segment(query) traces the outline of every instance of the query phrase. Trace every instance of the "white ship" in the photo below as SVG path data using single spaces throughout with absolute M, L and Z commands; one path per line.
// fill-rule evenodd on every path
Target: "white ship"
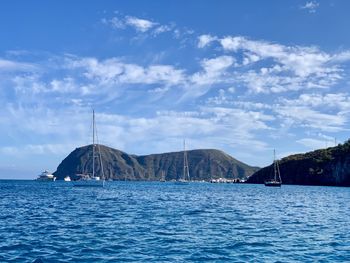
M 71 180 L 70 176 L 66 176 L 65 178 L 64 176 L 64 181 L 70 182 Z
M 56 177 L 52 174 L 46 170 L 40 174 L 36 180 L 39 181 L 55 181 L 56 179 Z

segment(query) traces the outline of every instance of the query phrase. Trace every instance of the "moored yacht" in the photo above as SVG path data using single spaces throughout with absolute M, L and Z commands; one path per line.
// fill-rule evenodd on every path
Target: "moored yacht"
M 36 180 L 39 181 L 55 181 L 56 179 L 56 177 L 52 174 L 46 170 L 40 174 Z
M 70 176 L 66 176 L 65 178 L 64 176 L 64 181 L 68 182 L 72 181 L 71 180 Z
M 101 180 L 101 178 L 97 176 L 91 176 L 87 175 L 87 176 L 81 178 L 75 181 L 74 182 L 74 186 L 77 187 L 104 187 L 104 180 Z
M 177 180 L 176 183 L 184 184 L 188 184 L 188 183 L 190 180 L 189 168 L 188 161 L 187 153 L 186 148 L 186 144 L 185 139 L 183 143 L 184 149 L 183 154 L 184 152 L 183 161 L 183 173 L 182 177 Z
M 89 173 L 78 174 L 76 175 L 78 179 L 73 182 L 75 187 L 104 187 L 105 182 L 102 159 L 100 149 L 98 142 L 97 141 L 97 145 L 95 142 L 95 138 L 97 140 L 96 128 L 95 119 L 95 114 L 93 109 L 92 123 L 93 129 L 92 156 L 91 160 L 92 164 L 92 171 Z M 99 163 L 101 176 L 96 175 L 96 166 L 95 168 L 96 163 Z
M 270 180 L 268 180 L 264 182 L 265 186 L 274 187 L 281 187 L 282 183 L 279 167 L 278 162 L 276 159 L 275 150 L 274 151 L 274 160 L 273 164 L 274 166 L 274 178 Z

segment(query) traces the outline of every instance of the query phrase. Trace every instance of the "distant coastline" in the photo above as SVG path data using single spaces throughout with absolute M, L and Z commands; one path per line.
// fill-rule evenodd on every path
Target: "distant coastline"
M 343 144 L 333 147 L 317 150 L 303 154 L 296 154 L 280 159 L 281 178 L 284 184 L 299 185 L 340 186 L 350 186 L 350 139 Z M 160 181 L 165 174 L 165 181 L 169 181 L 176 180 L 181 173 L 183 164 L 182 157 L 183 152 L 177 152 L 158 154 L 153 154 L 142 156 L 130 155 L 124 152 L 105 146 L 101 145 L 102 153 L 102 159 L 107 172 L 106 179 L 124 181 Z M 189 161 L 189 167 L 192 181 L 205 181 L 209 182 L 214 180 L 229 182 L 233 181 L 243 183 L 261 184 L 271 176 L 272 165 L 261 168 L 250 166 L 237 160 L 226 153 L 218 150 L 211 149 L 207 150 L 196 150 L 188 151 Z M 85 170 L 89 168 L 88 159 L 91 154 L 91 145 L 74 149 L 60 164 L 54 174 L 58 180 L 62 180 L 66 176 L 74 177 L 77 173 L 81 173 Z
M 102 145 L 100 145 L 103 165 L 107 180 L 159 181 L 164 177 L 165 181 L 178 180 L 183 171 L 183 151 L 158 154 L 153 154 L 142 156 L 131 155 L 116 149 Z M 229 179 L 239 179 L 244 180 L 258 170 L 258 167 L 253 167 L 239 161 L 227 154 L 219 150 L 212 149 L 188 150 L 188 160 L 190 176 L 190 180 L 195 181 L 210 181 L 214 179 L 224 178 Z M 76 149 L 67 156 L 60 164 L 54 174 L 58 180 L 62 180 L 65 176 L 69 176 L 74 179 L 77 174 L 82 174 L 91 169 L 91 162 L 89 162 L 92 152 L 92 146 L 88 145 Z
M 302 154 L 296 154 L 285 157 L 280 160 L 280 167 L 282 180 L 284 184 L 301 185 L 332 186 L 350 186 L 350 140 L 348 140 L 344 143 L 334 147 L 330 147 L 309 152 Z M 247 183 L 255 183 L 259 184 L 264 182 L 269 177 L 272 172 L 273 166 L 270 165 L 261 169 L 248 178 L 247 179 Z

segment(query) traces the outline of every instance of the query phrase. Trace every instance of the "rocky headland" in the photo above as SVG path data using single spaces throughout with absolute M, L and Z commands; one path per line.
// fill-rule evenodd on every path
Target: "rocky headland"
M 348 141 L 335 147 L 331 147 L 300 154 L 291 155 L 280 160 L 279 165 L 283 184 L 313 185 L 332 186 L 350 186 L 350 139 Z M 252 175 L 247 180 L 248 183 L 264 183 L 265 180 L 273 178 L 273 165 L 270 165 L 259 170 Z
M 182 177 L 184 160 L 183 157 L 184 151 L 158 154 L 145 155 L 143 156 L 131 155 L 121 151 L 99 144 L 102 162 L 106 179 L 119 180 L 135 180 L 158 181 L 162 179 L 168 180 L 177 180 Z M 193 150 L 187 151 L 190 179 L 198 181 L 203 180 L 208 181 L 219 178 L 236 179 L 245 179 L 251 175 L 259 169 L 258 167 L 253 167 L 239 161 L 220 150 L 208 149 L 202 149 L 200 150 Z M 77 174 L 87 173 L 92 170 L 92 145 L 87 145 L 76 149 L 67 156 L 60 164 L 54 174 L 58 180 L 63 180 L 64 176 L 69 176 L 74 179 Z M 100 174 L 101 170 L 99 165 L 96 165 L 96 174 Z

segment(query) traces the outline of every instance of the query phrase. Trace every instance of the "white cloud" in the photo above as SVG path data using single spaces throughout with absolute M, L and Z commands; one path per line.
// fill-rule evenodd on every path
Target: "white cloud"
M 222 81 L 221 76 L 223 76 L 228 68 L 234 64 L 235 60 L 233 57 L 229 56 L 220 56 L 215 58 L 209 59 L 205 59 L 201 61 L 201 65 L 204 71 L 200 72 L 198 72 L 192 75 L 191 80 L 194 84 L 199 85 L 210 85 L 214 83 L 217 83 Z
M 106 86 L 115 88 L 119 85 L 126 84 L 139 84 L 150 85 L 157 84 L 162 86 L 155 88 L 151 88 L 152 92 L 163 92 L 169 90 L 169 87 L 183 87 L 185 90 L 183 97 L 191 98 L 201 96 L 211 89 L 211 85 L 225 81 L 224 77 L 228 68 L 235 64 L 235 60 L 233 57 L 225 55 L 209 59 L 203 59 L 200 63 L 202 70 L 191 74 L 186 74 L 185 70 L 176 68 L 170 65 L 150 65 L 145 67 L 135 64 L 126 63 L 117 58 L 112 58 L 100 61 L 95 58 L 73 58 L 67 59 L 67 67 L 71 69 L 78 69 L 82 70 L 85 77 L 91 81 L 96 81 L 101 86 Z M 231 88 L 231 92 L 235 91 Z
M 73 144 L 27 144 L 29 145 L 24 145 L 19 147 L 15 146 L 8 146 L 0 147 L 0 153 L 7 155 L 14 156 L 19 157 L 17 156 L 36 155 L 48 155 L 46 154 L 54 155 L 58 155 L 67 154 L 69 151 L 69 149 L 73 149 L 77 146 Z
M 234 101 L 233 104 L 234 105 L 241 108 L 248 110 L 255 110 L 272 109 L 274 107 L 273 105 L 259 102 L 247 101 Z
M 327 89 L 331 87 L 337 83 L 341 78 L 339 75 L 335 74 L 316 75 L 309 77 L 301 77 L 297 76 L 289 75 L 284 72 L 275 71 L 276 67 L 271 68 L 261 68 L 260 72 L 252 70 L 245 72 L 241 73 L 237 73 L 235 78 L 239 83 L 243 83 L 251 93 L 279 93 L 291 91 L 296 91 L 310 89 Z
M 303 6 L 299 7 L 302 9 L 308 10 L 309 13 L 315 13 L 318 7 L 319 7 L 319 3 L 315 1 L 310 1 L 306 2 Z
M 168 77 L 172 76 L 176 79 L 181 79 L 180 82 L 172 81 L 183 85 L 187 89 L 185 97 L 197 97 L 207 93 L 211 89 L 213 84 L 224 82 L 233 85 L 247 88 L 250 93 L 280 93 L 312 89 L 328 89 L 339 83 L 344 76 L 343 68 L 341 64 L 350 61 L 349 51 L 345 51 L 335 54 L 325 52 L 316 47 L 309 47 L 294 45 L 286 45 L 260 40 L 253 40 L 243 36 L 230 36 L 220 37 L 208 34 L 198 36 L 197 48 L 204 48 L 215 42 L 219 43 L 226 54 L 207 61 L 213 65 L 207 65 L 205 60 L 200 61 L 204 71 L 196 71 L 191 74 L 184 74 L 184 70 L 179 69 L 183 73 L 168 74 Z M 172 31 L 176 38 L 181 38 L 184 42 L 188 36 L 192 37 L 193 32 L 183 33 L 188 31 L 177 28 L 174 24 L 168 25 L 162 25 L 156 22 L 131 16 L 125 16 L 114 20 L 116 27 L 131 26 L 136 28 L 140 32 L 148 32 L 154 36 L 164 32 Z M 107 76 L 110 74 L 118 74 L 115 63 L 111 61 L 114 68 L 113 72 L 106 68 L 107 73 L 103 79 L 109 82 L 111 79 L 131 83 L 140 83 L 136 79 L 144 80 L 146 84 L 157 83 L 151 80 L 161 76 L 161 72 L 148 76 L 147 71 L 151 69 L 139 65 L 126 63 L 118 69 L 123 70 L 120 78 Z M 234 60 L 235 71 L 227 72 L 224 64 L 221 72 L 214 69 L 215 62 L 219 68 L 225 57 Z M 311 1 L 305 6 L 310 9 L 316 6 L 317 2 Z M 169 88 L 160 87 L 156 90 L 164 90 Z M 167 69 L 162 69 L 163 73 L 166 71 L 171 72 Z M 145 77 L 149 77 L 150 81 L 146 81 Z M 108 67 L 106 59 L 104 66 Z M 228 53 L 233 53 L 229 57 Z M 191 91 L 188 90 L 191 85 Z
M 47 88 L 45 84 L 41 82 L 38 75 L 36 74 L 32 74 L 34 75 L 28 74 L 30 75 L 15 75 L 12 79 L 13 86 L 12 87 L 15 91 L 18 97 L 21 93 L 22 94 L 28 98 L 26 99 L 29 99 L 29 95 L 34 94 L 43 93 L 41 92 L 46 92 L 48 88 Z
M 184 71 L 180 69 L 177 69 L 170 65 L 152 65 L 145 67 L 135 64 L 125 63 L 116 58 L 107 59 L 107 60 L 100 61 L 95 58 L 83 58 L 81 59 L 69 60 L 67 66 L 73 68 L 80 68 L 84 70 L 84 75 L 88 78 L 97 80 L 105 85 L 128 84 L 154 84 L 177 85 L 183 82 L 185 78 Z
M 279 116 L 282 120 L 285 119 L 293 121 L 293 125 L 302 128 L 307 128 L 319 130 L 319 131 L 334 132 L 344 131 L 346 126 L 348 122 L 348 118 L 343 114 L 341 112 L 336 114 L 326 113 L 312 109 L 308 107 L 304 106 L 276 106 L 275 111 Z
M 69 98 L 60 98 L 65 100 L 74 99 L 79 95 L 84 96 L 100 95 L 99 100 L 103 94 L 108 94 L 108 98 L 113 99 L 127 86 L 140 84 L 146 88 L 145 91 L 151 90 L 160 94 L 165 93 L 171 87 L 175 87 L 185 89 L 185 94 L 190 95 L 188 98 L 200 96 L 204 94 L 211 89 L 213 84 L 225 81 L 224 77 L 227 73 L 227 69 L 235 64 L 235 59 L 231 56 L 226 55 L 208 59 L 203 59 L 200 63 L 201 70 L 190 74 L 183 69 L 175 67 L 171 65 L 157 64 L 152 64 L 144 66 L 125 62 L 119 58 L 112 58 L 101 60 L 91 57 L 76 57 L 72 55 L 67 55 L 60 60 L 59 69 L 62 74 L 61 78 L 55 77 L 56 78 L 49 77 L 53 70 L 57 70 L 57 65 L 54 68 L 46 67 L 45 71 L 38 73 L 33 73 L 13 76 L 11 80 L 12 86 L 18 95 L 26 96 L 30 95 L 33 100 L 38 93 L 43 96 L 49 93 L 56 94 L 58 99 L 65 94 L 73 97 Z M 46 71 L 49 76 L 46 76 Z
M 76 84 L 74 79 L 70 77 L 65 77 L 61 80 L 53 79 L 50 83 L 49 87 L 49 91 L 52 92 L 65 93 L 69 93 L 76 92 L 78 89 L 78 85 Z
M 207 99 L 207 104 L 212 105 L 219 105 L 230 104 L 232 100 L 232 98 L 227 96 L 226 92 L 222 89 L 221 90 L 220 88 L 219 93 L 217 96 L 213 97 Z
M 152 28 L 158 24 L 149 20 L 137 18 L 138 17 L 127 16 L 124 23 L 135 28 L 136 30 L 144 33 Z
M 101 19 L 101 21 L 103 24 L 111 26 L 114 29 L 125 29 L 128 27 L 134 28 L 137 31 L 143 33 L 147 33 L 145 32 L 152 30 L 150 29 L 155 29 L 153 33 L 156 35 L 161 33 L 166 32 L 171 30 L 171 27 L 167 25 L 159 25 L 159 23 L 153 22 L 149 20 L 136 17 L 132 16 L 116 16 L 109 19 L 105 18 Z
M 49 101 L 45 104 L 36 104 L 34 108 L 32 105 L 26 105 L 21 101 L 19 105 L 11 104 L 4 105 L 3 112 L 0 116 L 4 122 L 8 125 L 10 129 L 26 133 L 35 134 L 42 136 L 46 136 L 59 135 L 66 138 L 64 139 L 70 139 L 69 136 L 74 140 L 80 139 L 81 134 L 85 133 L 86 127 L 79 125 L 83 121 L 89 122 L 89 115 L 86 114 L 86 109 L 69 105 L 64 112 L 49 106 L 53 101 Z M 30 139 L 25 137 L 22 139 Z
M 290 99 L 284 98 L 279 100 L 281 104 L 276 104 L 273 108 L 282 120 L 286 119 L 291 122 L 294 127 L 308 131 L 316 130 L 317 132 L 322 131 L 333 133 L 343 131 L 347 131 L 350 120 L 350 98 L 348 93 L 340 93 L 336 94 L 332 93 L 323 95 L 321 94 L 312 93 L 310 94 L 301 94 L 297 99 Z
M 231 66 L 235 61 L 235 59 L 233 57 L 229 56 L 221 56 L 210 59 L 205 59 L 201 62 L 202 66 L 206 72 L 219 72 L 224 70 Z
M 165 133 L 167 138 L 188 138 L 192 140 L 196 138 L 207 138 L 201 141 L 210 141 L 214 146 L 216 138 L 221 137 L 220 141 L 225 143 L 230 142 L 231 144 L 244 145 L 254 142 L 263 147 L 264 143 L 257 141 L 254 137 L 254 132 L 261 130 L 270 129 L 264 122 L 269 121 L 274 117 L 257 112 L 248 112 L 241 110 L 218 107 L 210 108 L 206 107 L 197 112 L 159 112 L 157 117 L 149 119 L 144 118 L 140 119 L 130 120 L 129 124 L 131 128 L 129 132 L 139 131 L 130 138 L 141 138 L 146 140 L 154 138 L 162 138 Z
M 180 41 L 180 48 L 182 48 L 189 42 L 193 43 L 192 37 L 195 32 L 191 29 L 185 27 L 181 28 L 177 26 L 174 22 L 163 24 L 147 19 L 137 17 L 133 16 L 125 16 L 119 13 L 120 12 L 115 12 L 115 16 L 111 18 L 102 18 L 101 21 L 102 24 L 109 26 L 114 29 L 123 30 L 131 28 L 135 29 L 139 33 L 143 34 L 133 39 L 143 40 L 149 36 L 157 37 L 159 35 L 165 33 L 170 32 L 172 37 Z
M 200 110 L 188 112 L 184 111 L 177 112 L 173 111 L 159 111 L 155 116 L 145 117 L 136 117 L 125 115 L 112 114 L 97 112 L 96 117 L 100 142 L 123 150 L 128 149 L 129 152 L 138 154 L 143 153 L 147 154 L 155 152 L 173 151 L 177 146 L 173 143 L 185 138 L 194 141 L 198 138 L 210 145 L 224 148 L 228 144 L 247 147 L 250 143 L 255 143 L 259 149 L 266 147 L 265 143 L 255 139 L 255 132 L 262 130 L 270 129 L 266 123 L 273 120 L 272 116 L 255 111 L 249 111 L 219 107 L 211 108 L 207 107 Z M 11 127 L 21 134 L 31 134 L 25 139 L 26 143 L 22 148 L 22 154 L 54 154 L 68 153 L 76 147 L 89 143 L 90 110 L 77 105 L 71 105 L 69 110 L 59 111 L 49 110 L 44 107 L 34 110 L 10 106 L 4 109 L 6 120 L 2 119 L 2 123 L 7 123 L 6 127 Z M 12 155 L 20 154 L 20 147 L 11 146 L 0 149 L 3 154 Z M 32 142 L 33 134 L 40 135 L 40 140 L 50 139 L 50 143 L 39 144 L 37 139 Z M 197 147 L 202 147 L 197 141 Z
M 305 146 L 311 150 L 319 149 L 321 148 L 325 148 L 326 144 L 327 143 L 323 140 L 316 139 L 310 138 L 304 138 L 296 141 L 296 142 Z
M 189 76 L 188 75 L 188 80 L 185 87 L 185 92 L 182 97 L 182 99 L 196 98 L 201 96 L 205 94 L 215 86 L 212 85 L 219 83 L 230 82 L 224 77 L 227 73 L 228 68 L 234 65 L 235 59 L 230 56 L 220 56 L 210 59 L 203 59 L 200 64 L 201 64 L 203 70 L 196 72 Z
M 108 20 L 105 18 L 104 18 L 101 20 L 103 24 L 110 25 L 111 25 L 112 28 L 117 29 L 124 29 L 126 26 L 123 20 L 119 18 L 115 17 L 112 18 Z
M 235 93 L 236 89 L 234 87 L 230 87 L 229 89 L 228 87 L 228 92 L 232 94 Z
M 39 74 L 26 74 L 14 76 L 11 80 L 12 87 L 15 91 L 18 99 L 22 98 L 28 102 L 32 99 L 43 99 L 43 97 L 39 97 L 39 95 L 43 96 L 56 94 L 55 95 L 59 96 L 63 96 L 68 94 L 75 95 L 86 95 L 91 93 L 92 86 L 91 88 L 86 85 L 82 85 L 78 83 L 73 77 L 64 77 L 61 79 L 42 80 L 43 76 Z
M 198 48 L 203 48 L 210 44 L 212 42 L 217 39 L 217 37 L 209 35 L 210 34 L 204 34 L 206 35 L 202 35 L 198 37 Z
M 244 55 L 243 61 L 242 64 L 244 65 L 248 65 L 252 63 L 258 62 L 261 58 L 258 55 L 250 53 L 251 52 L 246 52 Z
M 36 69 L 38 68 L 34 65 L 30 63 L 20 62 L 10 60 L 2 59 L 0 57 L 0 72 L 5 72 L 24 71 L 32 71 Z
M 316 48 L 293 46 L 286 46 L 263 41 L 254 41 L 241 36 L 233 37 L 228 36 L 219 40 L 224 50 L 236 52 L 240 50 L 245 51 L 246 61 L 242 64 L 246 64 L 251 61 L 255 62 L 261 59 L 272 59 L 281 66 L 284 71 L 288 70 L 293 72 L 296 76 L 305 77 L 318 73 L 327 73 L 338 72 L 337 67 L 330 67 L 326 64 L 330 62 L 332 57 L 329 54 L 322 52 Z
M 345 51 L 334 55 L 332 58 L 332 62 L 341 62 L 339 63 L 350 61 L 350 51 Z
M 266 103 L 249 101 L 230 100 L 226 103 L 243 109 L 247 111 L 260 111 L 267 112 L 276 117 L 273 125 L 276 129 L 276 132 L 285 136 L 292 129 L 298 130 L 298 133 L 302 132 L 325 139 L 325 135 L 321 135 L 320 131 L 333 133 L 343 131 L 347 131 L 350 118 L 350 100 L 349 95 L 345 93 L 320 95 L 322 94 L 310 93 L 312 94 L 302 94 L 296 99 L 278 98 L 270 103 Z
M 323 95 L 316 93 L 311 93 L 309 94 L 300 94 L 297 99 L 287 99 L 285 98 L 280 101 L 285 105 L 290 106 L 300 106 L 313 107 L 317 107 L 324 110 L 327 109 L 335 109 L 341 111 L 350 111 L 350 95 L 346 93 L 331 93 Z
M 174 26 L 175 25 L 159 25 L 161 26 L 157 26 L 152 33 L 154 34 L 152 35 L 156 35 L 155 36 L 160 34 L 163 33 L 168 32 L 173 30 Z
M 228 36 L 221 38 L 203 35 L 203 42 L 198 44 L 205 45 L 207 41 L 218 41 L 225 52 L 233 53 L 236 57 L 241 57 L 241 62 L 237 61 L 234 66 L 238 67 L 231 79 L 235 79 L 239 83 L 243 83 L 252 93 L 276 93 L 306 89 L 319 89 L 328 88 L 339 82 L 343 77 L 343 70 L 340 65 L 350 60 L 349 50 L 336 54 L 329 54 L 320 50 L 316 47 L 288 46 L 283 45 L 266 41 L 251 40 L 245 37 L 239 36 Z M 239 64 L 246 68 L 238 68 Z
M 225 37 L 221 39 L 219 39 L 219 41 L 220 43 L 225 50 L 237 51 L 237 50 L 242 48 L 242 43 L 245 42 L 245 38 L 241 37 Z

